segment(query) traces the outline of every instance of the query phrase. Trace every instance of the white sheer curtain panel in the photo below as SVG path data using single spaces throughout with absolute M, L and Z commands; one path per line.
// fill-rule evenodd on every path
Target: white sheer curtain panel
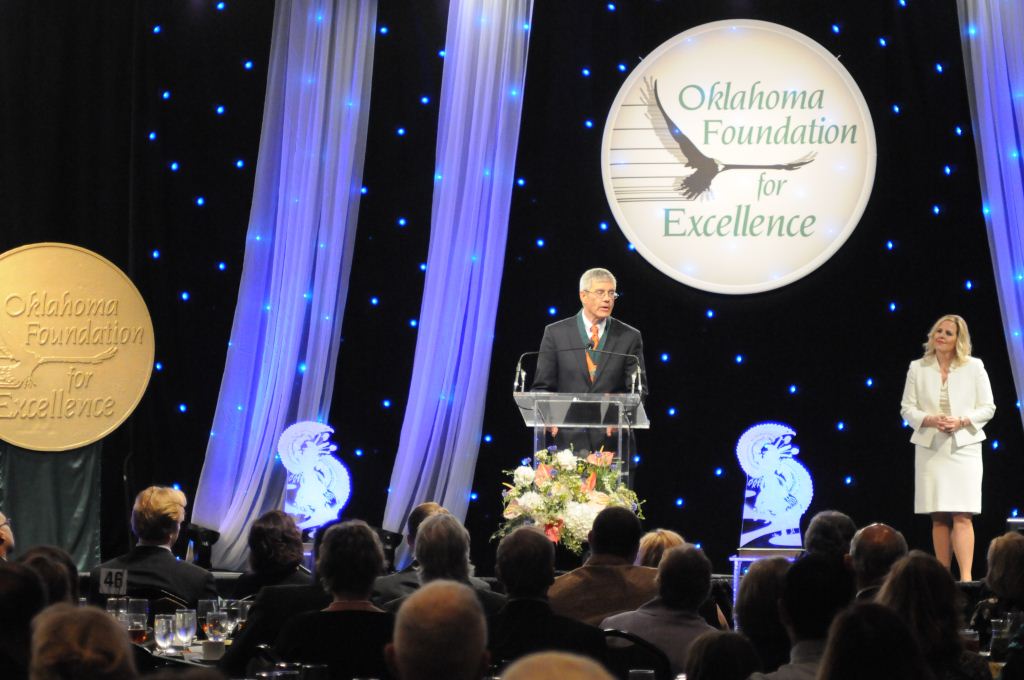
M 441 95 L 428 263 L 410 390 L 383 524 L 386 529 L 403 532 L 409 511 L 424 500 L 438 501 L 459 518 L 465 519 L 480 442 L 498 296 L 502 275 L 527 60 L 533 0 L 455 0 L 450 4 Z
M 285 473 L 275 456 L 278 437 L 287 426 L 299 420 L 324 420 L 329 412 L 356 228 L 365 148 L 377 8 L 377 0 L 278 0 L 276 5 L 264 116 L 241 283 L 219 397 L 191 521 L 222 533 L 212 552 L 215 567 L 243 568 L 247 554 L 246 539 L 250 523 L 265 511 L 282 507 Z
M 962 44 L 979 169 L 983 206 L 1003 323 L 1018 399 L 1024 382 L 1024 167 L 1022 159 L 1022 135 L 1024 121 L 1024 4 L 1018 0 L 958 0 Z

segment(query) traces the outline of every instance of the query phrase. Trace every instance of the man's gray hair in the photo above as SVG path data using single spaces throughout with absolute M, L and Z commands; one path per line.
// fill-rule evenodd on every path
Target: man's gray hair
M 593 281 L 609 280 L 616 285 L 616 279 L 612 273 L 608 270 L 603 268 L 592 268 L 583 273 L 580 279 L 579 286 L 579 291 L 590 290 Z
M 462 524 L 453 514 L 437 513 L 424 520 L 418 529 L 414 552 L 420 567 L 421 582 L 425 583 L 438 579 L 445 579 L 468 583 L 470 574 L 470 535 Z

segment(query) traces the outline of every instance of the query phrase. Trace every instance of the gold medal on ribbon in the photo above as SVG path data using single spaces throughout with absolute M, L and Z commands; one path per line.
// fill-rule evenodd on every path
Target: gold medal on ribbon
M 103 438 L 125 421 L 141 400 L 151 376 L 155 350 L 152 321 L 142 296 L 128 277 L 114 264 L 94 252 L 69 244 L 41 243 L 19 247 L 0 255 L 0 438 L 14 445 L 37 451 L 61 451 L 85 446 Z

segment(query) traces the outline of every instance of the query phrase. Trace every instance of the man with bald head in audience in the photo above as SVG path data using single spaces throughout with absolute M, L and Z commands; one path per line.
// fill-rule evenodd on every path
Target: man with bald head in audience
M 623 507 L 607 507 L 598 514 L 588 537 L 591 556 L 583 566 L 557 577 L 547 593 L 554 613 L 597 626 L 607 617 L 620 612 L 634 610 L 658 594 L 657 569 L 634 565 L 642 533 L 640 521 L 631 510 Z
M 490 658 L 486 648 L 487 629 L 483 611 L 472 588 L 452 581 L 436 580 L 425 585 L 406 598 L 398 612 L 395 624 L 393 641 L 384 648 L 390 670 L 400 680 L 480 680 L 489 666 Z
M 902 533 L 883 523 L 875 523 L 859 529 L 851 540 L 849 561 L 855 577 L 857 592 L 854 598 L 858 601 L 869 601 L 873 600 L 893 564 L 908 553 L 908 545 Z

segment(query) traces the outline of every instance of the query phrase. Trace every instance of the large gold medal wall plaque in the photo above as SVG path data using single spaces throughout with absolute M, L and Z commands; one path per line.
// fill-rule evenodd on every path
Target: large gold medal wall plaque
M 88 445 L 106 436 L 124 422 L 140 401 L 150 380 L 154 357 L 154 332 L 147 307 L 137 288 L 118 267 L 94 252 L 69 244 L 43 243 L 21 246 L 0 255 L 0 439 L 23 448 L 41 451 L 63 451 Z

